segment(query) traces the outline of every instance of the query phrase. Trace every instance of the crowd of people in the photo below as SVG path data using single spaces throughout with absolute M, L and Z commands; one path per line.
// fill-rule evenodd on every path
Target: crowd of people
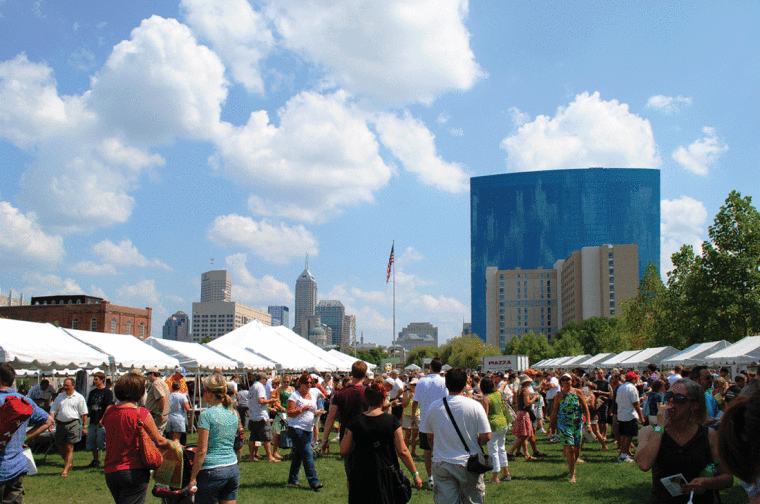
M 760 504 L 760 390 L 760 382 L 754 373 L 743 372 L 731 377 L 727 368 L 714 371 L 701 365 L 685 371 L 680 365 L 667 374 L 651 365 L 640 374 L 637 370 L 602 369 L 477 373 L 455 368 L 442 373 L 442 361 L 435 357 L 426 372 L 374 374 L 363 361 L 356 361 L 347 376 L 305 372 L 298 374 L 249 373 L 227 379 L 218 370 L 200 382 L 201 412 L 197 422 L 198 439 L 188 487 L 195 491 L 195 503 L 236 503 L 246 433 L 248 437 L 248 462 L 291 462 L 283 483 L 301 488 L 301 466 L 310 490 L 323 488 L 314 459 L 329 452 L 331 441 L 339 441 L 350 502 L 398 503 L 397 483 L 402 464 L 409 471 L 414 488 L 424 487 L 415 460 L 418 442 L 434 502 L 484 502 L 487 485 L 511 481 L 509 462 L 519 457 L 536 464 L 547 455 L 537 450 L 536 435 L 562 445 L 570 482 L 575 483 L 584 443 L 599 442 L 601 452 L 616 444 L 616 456 L 609 461 L 634 462 L 644 471 L 652 471 L 651 503 L 690 502 L 694 504 L 719 502 L 718 491 L 732 486 L 734 474 L 741 479 L 753 504 Z M 57 393 L 49 380 L 43 379 L 26 395 L 34 407 L 27 438 L 55 426 L 54 441 L 64 461 L 63 478 L 72 470 L 73 447 L 83 436 L 93 458 L 88 467 L 101 466 L 100 453 L 105 450 L 104 471 L 107 485 L 116 504 L 144 502 L 151 476 L 137 454 L 135 435 L 141 427 L 157 447 L 179 446 L 186 435 L 195 382 L 186 380 L 180 368 L 166 378 L 156 369 L 124 374 L 112 385 L 103 373 L 95 372 L 87 399 L 75 390 L 76 380 L 66 377 Z M 26 423 L 13 437 L 0 458 L 0 485 L 4 502 L 20 502 L 24 472 L 19 459 Z M 14 394 L 15 372 L 8 364 L 0 364 L 0 406 Z M 485 475 L 467 470 L 468 459 L 485 448 L 493 463 Z

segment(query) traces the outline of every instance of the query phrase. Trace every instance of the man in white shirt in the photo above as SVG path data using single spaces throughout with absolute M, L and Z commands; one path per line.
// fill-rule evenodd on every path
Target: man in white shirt
M 261 372 L 256 376 L 256 380 L 249 392 L 248 407 L 248 415 L 249 419 L 248 426 L 250 432 L 249 445 L 249 461 L 254 461 L 258 460 L 258 447 L 254 444 L 258 440 L 264 447 L 268 461 L 273 462 L 280 462 L 280 460 L 274 457 L 271 452 L 272 431 L 269 420 L 269 407 L 279 401 L 277 398 L 270 398 L 266 391 L 265 384 L 268 378 L 266 373 Z
M 467 380 L 467 372 L 460 368 L 452 368 L 447 372 L 445 380 L 449 393 L 446 397 L 435 401 L 429 408 L 420 430 L 427 431 L 428 442 L 432 445 L 432 466 L 435 483 L 434 490 L 434 503 L 439 504 L 454 502 L 481 503 L 485 502 L 485 486 L 483 475 L 468 471 L 466 465 L 471 454 L 476 454 L 481 444 L 485 444 L 491 439 L 491 429 L 483 406 L 478 402 L 463 395 Z M 457 431 L 457 427 L 462 435 L 461 439 Z
M 679 365 L 674 366 L 674 370 L 673 373 L 668 376 L 667 379 L 670 385 L 673 385 L 677 380 L 682 379 L 683 366 Z
M 638 375 L 632 371 L 625 374 L 625 383 L 619 387 L 616 394 L 617 412 L 620 439 L 618 445 L 619 456 L 618 461 L 625 462 L 634 462 L 631 450 L 632 439 L 638 434 L 638 423 L 644 419 L 640 405 L 638 392 L 634 384 L 638 379 Z
M 420 425 L 424 425 L 428 410 L 434 402 L 448 395 L 445 379 L 440 374 L 443 365 L 441 359 L 437 357 L 432 359 L 430 366 L 430 371 L 428 375 L 419 380 L 415 392 L 412 405 L 412 417 L 415 417 L 418 409 L 420 412 Z M 433 487 L 432 458 L 432 448 L 427 438 L 426 434 L 431 433 L 420 426 L 419 437 L 420 441 L 420 446 L 424 451 L 424 461 L 428 476 L 428 485 Z
M 73 379 L 65 378 L 63 386 L 63 391 L 57 395 L 51 407 L 51 413 L 55 419 L 56 423 L 55 442 L 64 461 L 64 467 L 61 476 L 66 478 L 72 467 L 74 445 L 80 441 L 83 434 L 87 435 L 87 420 L 88 412 L 85 398 L 75 390 L 75 383 Z
M 39 406 L 47 411 L 50 407 L 50 402 L 52 397 L 53 387 L 50 386 L 49 380 L 43 378 L 38 384 L 32 386 L 27 396 Z
M 394 368 L 390 371 L 389 376 L 393 381 L 393 387 L 389 393 L 388 398 L 391 403 L 391 413 L 400 421 L 403 415 L 403 408 L 401 401 L 405 386 L 404 382 L 400 379 L 398 370 Z
M 546 403 L 547 411 L 552 412 L 554 407 L 554 401 L 557 395 L 560 391 L 560 386 L 559 381 L 555 374 L 551 374 L 549 380 L 543 384 L 546 391 Z M 559 437 L 555 426 L 555 429 L 550 428 L 549 433 L 549 438 L 551 442 L 559 442 Z

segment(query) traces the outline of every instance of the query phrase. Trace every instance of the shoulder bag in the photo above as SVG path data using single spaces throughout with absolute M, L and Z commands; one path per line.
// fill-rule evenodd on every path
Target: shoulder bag
M 137 441 L 138 452 L 140 460 L 144 467 L 151 470 L 155 470 L 159 468 L 163 462 L 163 458 L 159 450 L 145 431 L 143 421 L 148 412 L 145 408 L 139 408 L 138 412 L 139 417 L 135 434 Z
M 470 457 L 468 458 L 466 467 L 468 471 L 479 474 L 482 474 L 493 470 L 493 460 L 491 456 L 482 452 L 480 448 L 477 454 L 470 454 Z M 470 453 L 469 448 L 464 439 L 454 419 L 447 401 L 446 398 L 443 398 L 443 403 L 450 419 L 454 427 L 468 454 Z

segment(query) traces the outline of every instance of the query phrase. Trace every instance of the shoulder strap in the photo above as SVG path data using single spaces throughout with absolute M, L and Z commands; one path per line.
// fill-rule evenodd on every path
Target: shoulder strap
M 467 453 L 470 452 L 469 448 L 464 439 L 454 419 L 447 401 L 444 396 L 443 403 L 448 415 L 458 435 L 464 446 Z

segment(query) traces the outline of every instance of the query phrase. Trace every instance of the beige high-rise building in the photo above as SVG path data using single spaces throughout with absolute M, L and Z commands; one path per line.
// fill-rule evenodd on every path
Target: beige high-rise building
M 217 302 L 193 302 L 193 311 L 192 340 L 197 343 L 207 336 L 213 340 L 244 325 L 253 320 L 258 320 L 267 325 L 271 325 L 271 314 L 236 302 L 216 301 Z
M 225 301 L 230 303 L 231 299 L 231 280 L 226 270 L 215 270 L 202 273 L 201 288 L 201 302 Z
M 496 267 L 489 267 L 486 271 L 486 343 L 501 349 L 515 336 L 519 337 L 532 331 L 537 334 L 542 333 L 550 337 L 558 330 L 558 311 L 559 283 L 557 279 L 557 271 L 553 269 L 543 269 L 523 270 L 519 268 L 512 270 L 500 270 Z
M 561 313 L 560 326 L 572 321 L 579 322 L 594 317 L 609 317 L 620 313 L 619 305 L 628 299 L 637 295 L 639 284 L 639 268 L 638 245 L 633 244 L 625 245 L 603 245 L 599 247 L 585 247 L 581 250 L 573 252 L 567 259 L 558 261 L 554 265 L 559 273 L 561 288 Z

